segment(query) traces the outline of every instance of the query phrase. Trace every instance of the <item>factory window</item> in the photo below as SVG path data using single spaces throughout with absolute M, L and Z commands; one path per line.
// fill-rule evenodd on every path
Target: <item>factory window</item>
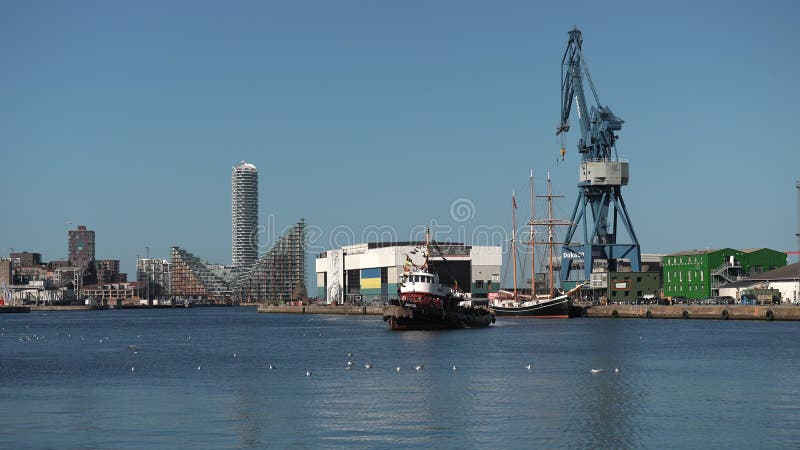
M 475 287 L 478 288 L 483 288 L 483 280 L 476 280 L 475 283 Z
M 702 271 L 700 271 L 700 281 L 703 282 L 704 280 L 704 272 Z
M 640 275 L 638 278 L 637 276 L 637 281 L 638 283 L 642 282 L 642 278 Z
M 693 281 L 692 280 L 692 271 L 687 271 L 687 277 L 689 282 Z

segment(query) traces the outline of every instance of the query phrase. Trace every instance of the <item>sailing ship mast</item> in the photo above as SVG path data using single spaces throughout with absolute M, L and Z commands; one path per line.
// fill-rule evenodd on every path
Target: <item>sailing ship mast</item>
M 513 258 L 514 276 L 514 292 L 513 297 L 516 301 L 518 295 L 517 288 L 517 259 L 516 236 L 516 211 L 517 207 L 515 199 L 515 193 L 512 189 L 512 239 L 511 246 Z
M 533 169 L 531 169 L 529 182 L 530 196 L 530 207 L 531 211 L 530 226 L 530 240 L 531 262 L 531 299 L 535 300 L 535 248 L 535 230 L 534 225 L 535 215 L 534 186 Z
M 552 195 L 550 172 L 548 170 L 547 179 L 547 195 L 535 196 L 538 198 L 547 198 L 548 219 L 539 221 L 532 219 L 532 225 L 546 225 L 548 228 L 548 238 L 547 242 L 534 242 L 534 244 L 544 244 L 548 246 L 549 264 L 549 298 L 555 298 L 554 273 L 553 269 L 554 259 L 554 246 L 557 244 L 564 244 L 560 242 L 555 242 L 554 226 L 566 226 L 571 224 L 569 220 L 553 219 L 552 202 L 552 198 L 563 198 L 563 195 Z
M 550 180 L 550 171 L 548 169 L 547 184 L 548 212 L 548 239 L 549 261 L 549 290 L 550 298 L 554 298 L 553 259 L 553 249 L 554 241 L 552 207 L 551 178 Z

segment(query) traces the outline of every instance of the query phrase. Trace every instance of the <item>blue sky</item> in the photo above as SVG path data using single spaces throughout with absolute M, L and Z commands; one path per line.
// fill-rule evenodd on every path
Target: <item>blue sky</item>
M 783 250 L 796 248 L 797 204 L 794 182 L 800 178 L 800 154 L 794 140 L 798 90 L 798 5 L 794 2 L 548 2 L 476 1 L 111 2 L 0 2 L 0 166 L 5 170 L 4 220 L 0 221 L 0 252 L 12 249 L 43 252 L 46 259 L 66 258 L 66 230 L 82 223 L 97 232 L 97 257 L 121 259 L 124 271 L 133 272 L 137 253 L 168 258 L 170 245 L 179 245 L 213 262 L 230 263 L 230 168 L 243 159 L 259 167 L 261 223 L 271 215 L 279 229 L 302 218 L 325 234 L 341 225 L 352 228 L 357 236 L 367 225 L 393 226 L 404 239 L 415 226 L 433 220 L 442 225 L 510 227 L 510 190 L 526 192 L 530 166 L 540 180 L 551 169 L 555 190 L 567 195 L 557 212 L 568 216 L 575 198 L 577 173 L 576 129 L 569 135 L 567 161 L 557 163 L 559 145 L 554 133 L 560 112 L 560 63 L 569 29 L 576 24 L 584 33 L 584 49 L 601 101 L 626 121 L 617 150 L 631 165 L 631 184 L 623 191 L 643 252 L 666 252 L 705 247 L 768 247 Z M 462 197 L 475 206 L 466 222 L 454 222 L 449 206 Z

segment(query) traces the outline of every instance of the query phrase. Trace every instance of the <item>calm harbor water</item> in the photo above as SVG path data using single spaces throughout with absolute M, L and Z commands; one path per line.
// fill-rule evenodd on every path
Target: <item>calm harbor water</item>
M 800 325 L 783 322 L 570 319 L 566 320 L 499 319 L 491 329 L 430 332 L 391 332 L 379 317 L 310 316 L 257 314 L 254 308 L 200 308 L 192 309 L 29 313 L 0 315 L 0 447 L 7 448 L 398 448 L 796 448 L 800 440 Z M 592 367 L 605 370 L 591 375 Z

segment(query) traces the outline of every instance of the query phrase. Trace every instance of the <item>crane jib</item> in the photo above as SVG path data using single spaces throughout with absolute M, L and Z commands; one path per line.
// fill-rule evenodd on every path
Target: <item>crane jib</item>
M 576 111 L 579 121 L 582 117 L 582 116 L 580 104 L 577 95 L 574 96 L 574 98 L 576 107 Z

